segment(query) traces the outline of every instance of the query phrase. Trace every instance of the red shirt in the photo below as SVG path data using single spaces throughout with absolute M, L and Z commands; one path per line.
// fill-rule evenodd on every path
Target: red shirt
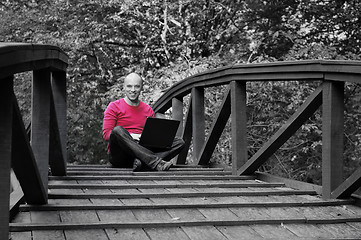
M 154 112 L 150 106 L 140 101 L 138 106 L 131 106 L 127 104 L 123 98 L 110 103 L 104 113 L 103 126 L 103 138 L 108 142 L 110 134 L 114 127 L 121 126 L 126 129 L 130 133 L 141 134 L 147 117 L 154 117 Z

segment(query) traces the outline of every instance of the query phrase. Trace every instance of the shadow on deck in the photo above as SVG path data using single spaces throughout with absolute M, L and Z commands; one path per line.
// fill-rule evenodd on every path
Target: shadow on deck
M 258 180 L 253 176 L 236 176 L 221 168 L 176 167 L 167 172 L 140 172 L 134 173 L 129 169 L 118 169 L 98 165 L 68 166 L 68 176 L 59 177 L 49 176 L 49 201 L 47 205 L 20 205 L 20 211 L 10 223 L 10 235 L 12 240 L 21 239 L 88 239 L 237 239 L 299 239 L 322 238 L 326 239 L 361 238 L 361 208 L 354 205 L 352 200 L 322 200 L 315 191 L 296 190 L 286 187 L 284 183 L 269 183 Z

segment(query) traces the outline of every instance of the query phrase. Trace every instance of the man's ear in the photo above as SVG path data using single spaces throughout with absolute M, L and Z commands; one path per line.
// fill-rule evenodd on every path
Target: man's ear
M 166 117 L 166 115 L 162 113 L 156 113 L 155 116 L 157 118 L 161 118 L 165 119 Z

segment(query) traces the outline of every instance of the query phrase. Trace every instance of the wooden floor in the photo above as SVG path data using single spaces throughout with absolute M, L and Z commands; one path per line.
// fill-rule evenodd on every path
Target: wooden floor
M 287 188 L 281 183 L 267 183 L 259 181 L 252 176 L 232 176 L 230 172 L 219 169 L 189 168 L 179 167 L 167 172 L 142 172 L 134 173 L 128 169 L 115 169 L 96 165 L 94 166 L 69 166 L 68 177 L 49 177 L 49 204 L 42 206 L 21 205 L 20 211 L 10 224 L 10 236 L 12 240 L 21 239 L 84 240 L 143 239 L 268 239 L 361 239 L 361 208 L 354 206 L 352 200 L 323 200 L 312 191 L 304 191 Z

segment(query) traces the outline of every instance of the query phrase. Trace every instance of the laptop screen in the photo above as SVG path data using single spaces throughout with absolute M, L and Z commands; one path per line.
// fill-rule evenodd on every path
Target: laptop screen
M 158 118 L 147 118 L 143 131 L 140 138 L 139 144 L 145 147 L 152 148 L 169 148 L 171 147 L 177 132 L 180 123 L 181 122 L 177 120 Z

